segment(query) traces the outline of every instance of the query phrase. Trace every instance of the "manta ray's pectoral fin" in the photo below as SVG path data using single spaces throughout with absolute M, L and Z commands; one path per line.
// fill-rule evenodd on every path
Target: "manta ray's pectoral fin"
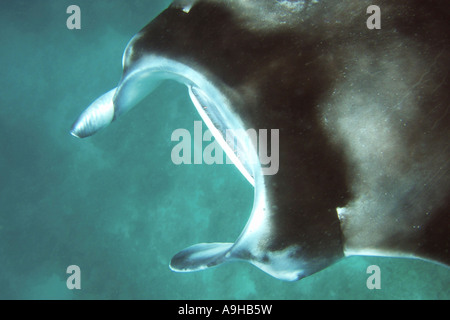
M 172 259 L 170 265 L 170 269 L 177 272 L 187 272 L 198 271 L 221 264 L 226 261 L 230 260 L 230 255 L 229 253 L 234 244 L 232 243 L 201 243 L 189 247 L 176 254 Z

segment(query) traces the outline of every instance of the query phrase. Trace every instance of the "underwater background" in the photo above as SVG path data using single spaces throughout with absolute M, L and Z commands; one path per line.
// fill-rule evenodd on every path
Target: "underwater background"
M 233 165 L 173 165 L 170 152 L 177 142 L 170 141 L 174 129 L 185 128 L 192 132 L 194 123 L 200 119 L 190 100 L 185 86 L 168 80 L 129 113 L 93 137 L 84 140 L 76 139 L 69 134 L 70 127 L 79 114 L 95 99 L 117 85 L 122 73 L 122 53 L 130 38 L 170 4 L 170 0 L 0 0 L 0 65 L 0 299 L 450 299 L 450 273 L 447 268 L 423 261 L 374 257 L 349 257 L 318 273 L 297 282 L 284 282 L 271 277 L 250 264 L 237 262 L 195 273 L 174 273 L 167 267 L 173 255 L 191 245 L 201 242 L 234 242 L 247 222 L 252 207 L 253 189 Z M 66 8 L 74 3 L 81 8 L 81 30 L 68 30 Z M 381 290 L 368 290 L 366 268 L 375 264 L 381 269 Z M 66 268 L 77 264 L 81 270 L 81 290 L 68 290 Z

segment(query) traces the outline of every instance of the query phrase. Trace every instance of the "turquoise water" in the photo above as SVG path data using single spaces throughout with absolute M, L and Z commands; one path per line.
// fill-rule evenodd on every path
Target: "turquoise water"
M 173 82 L 165 82 L 136 108 L 105 130 L 87 140 L 76 139 L 69 134 L 70 126 L 82 110 L 101 94 L 114 87 L 120 79 L 122 52 L 130 38 L 168 5 L 171 1 L 103 0 L 87 1 L 41 0 L 9 1 L 1 0 L 0 23 L 1 39 L 0 152 L 0 299 L 450 299 L 450 273 L 446 268 L 422 261 L 373 257 L 351 257 L 299 282 L 285 282 L 275 279 L 247 263 L 232 263 L 197 273 L 173 273 L 168 267 L 171 257 L 185 247 L 200 242 L 233 242 L 245 225 L 252 206 L 253 189 L 232 165 L 173 165 L 170 156 L 175 143 L 170 141 L 171 133 L 179 127 L 192 131 L 194 120 L 201 120 L 190 101 L 185 87 Z M 75 3 L 81 8 L 82 30 L 67 30 L 66 25 L 66 7 Z M 66 285 L 68 265 L 78 265 L 81 270 L 81 290 L 69 290 Z M 371 265 L 379 265 L 381 272 L 381 290 L 368 290 L 366 268 Z

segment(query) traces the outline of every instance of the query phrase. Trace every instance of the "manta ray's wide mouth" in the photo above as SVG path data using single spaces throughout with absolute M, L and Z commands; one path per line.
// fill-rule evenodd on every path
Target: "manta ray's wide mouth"
M 238 252 L 250 250 L 250 245 L 259 237 L 268 232 L 268 214 L 262 168 L 257 153 L 256 141 L 251 136 L 252 128 L 245 128 L 242 119 L 234 112 L 236 108 L 224 92 L 230 92 L 229 88 L 220 84 L 218 80 L 213 81 L 205 74 L 185 64 L 168 58 L 155 55 L 148 55 L 134 62 L 131 68 L 127 68 L 118 86 L 101 96 L 85 110 L 72 127 L 71 134 L 76 137 L 83 138 L 93 135 L 132 108 L 159 86 L 162 80 L 172 79 L 187 85 L 189 96 L 207 127 L 227 156 L 248 181 L 254 186 L 254 201 L 250 217 L 243 231 L 235 243 L 202 245 L 190 247 L 174 257 L 171 264 L 171 269 L 175 271 L 193 271 L 216 265 L 230 259 L 242 259 Z

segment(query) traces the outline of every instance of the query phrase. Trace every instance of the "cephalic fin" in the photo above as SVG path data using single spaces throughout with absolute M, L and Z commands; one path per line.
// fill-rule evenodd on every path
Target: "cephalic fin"
M 228 253 L 234 244 L 232 243 L 201 243 L 189 247 L 176 254 L 172 259 L 170 265 L 171 270 L 178 272 L 187 272 L 198 271 L 221 264 L 222 263 L 229 260 Z

